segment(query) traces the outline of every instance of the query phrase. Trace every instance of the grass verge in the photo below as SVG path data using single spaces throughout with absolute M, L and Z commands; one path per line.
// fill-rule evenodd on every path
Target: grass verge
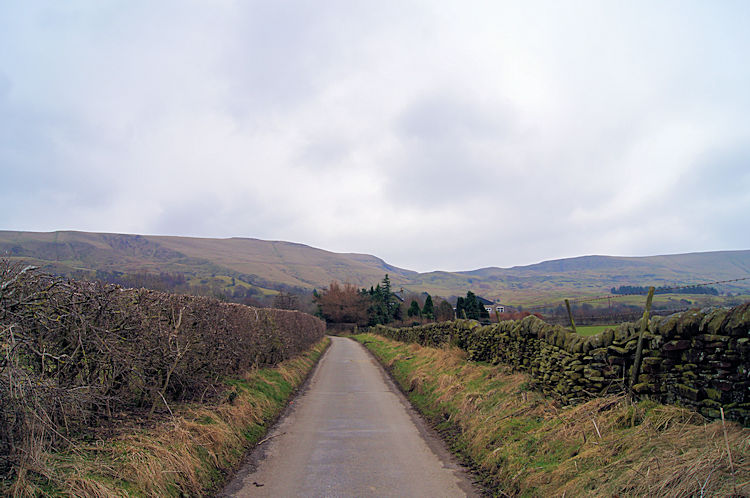
M 621 396 L 597 398 L 580 405 L 563 407 L 530 388 L 532 378 L 504 367 L 468 362 L 463 352 L 454 348 L 437 349 L 401 343 L 367 333 L 353 337 L 364 344 L 386 367 L 418 410 L 435 424 L 440 433 L 447 434 L 451 447 L 483 477 L 484 484 L 499 496 L 750 496 L 750 431 L 735 423 L 707 422 L 698 414 L 680 407 L 662 405 L 649 401 L 632 402 Z
M 226 381 L 227 387 L 221 403 L 214 405 L 196 405 L 173 408 L 174 415 L 150 428 L 124 431 L 114 437 L 89 443 L 76 443 L 71 450 L 61 453 L 42 453 L 34 457 L 35 465 L 12 483 L 0 488 L 0 492 L 13 496 L 85 496 L 98 497 L 121 496 L 193 496 L 204 495 L 222 484 L 227 473 L 238 465 L 246 451 L 260 440 L 285 407 L 289 398 L 304 381 L 330 343 L 330 339 L 324 338 L 306 353 L 268 369 L 258 369 Z

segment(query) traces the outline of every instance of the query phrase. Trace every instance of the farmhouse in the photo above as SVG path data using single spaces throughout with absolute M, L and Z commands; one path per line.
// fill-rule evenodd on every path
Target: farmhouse
M 495 313 L 502 313 L 514 311 L 514 310 L 511 306 L 499 303 L 494 302 L 481 297 L 477 295 L 477 300 L 482 304 L 487 312 L 491 315 Z

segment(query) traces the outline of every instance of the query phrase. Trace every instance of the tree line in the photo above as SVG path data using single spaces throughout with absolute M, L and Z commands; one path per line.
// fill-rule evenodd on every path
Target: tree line
M 484 305 L 483 305 L 472 291 L 468 291 L 465 298 L 459 297 L 456 304 L 456 317 L 463 318 L 481 320 L 490 318 L 489 314 Z
M 360 326 L 384 325 L 398 323 L 411 325 L 431 321 L 449 321 L 458 318 L 489 321 L 491 317 L 482 300 L 471 291 L 467 291 L 466 296 L 457 298 L 455 309 L 449 301 L 440 297 L 434 297 L 427 293 L 399 296 L 393 291 L 390 277 L 386 274 L 382 281 L 368 289 L 360 288 L 348 283 L 331 282 L 328 288 L 314 291 L 313 299 L 317 307 L 316 315 L 324 319 L 330 324 L 354 324 Z
M 429 320 L 447 321 L 455 318 L 453 307 L 449 302 L 440 298 L 433 299 L 428 293 L 425 297 L 415 296 L 408 299 L 409 305 L 393 291 L 391 280 L 387 274 L 378 284 L 369 288 L 360 288 L 348 283 L 331 282 L 328 288 L 314 291 L 313 299 L 317 307 L 316 315 L 324 319 L 329 323 L 350 324 L 365 326 L 383 325 L 398 322 Z M 425 303 L 419 303 L 423 299 Z
M 676 288 L 672 288 L 665 286 L 655 287 L 655 294 L 697 294 L 718 296 L 719 294 L 718 290 L 714 287 L 702 286 L 695 286 Z M 614 287 L 610 290 L 612 294 L 623 295 L 648 295 L 649 287 L 642 286 L 622 285 L 624 286 Z

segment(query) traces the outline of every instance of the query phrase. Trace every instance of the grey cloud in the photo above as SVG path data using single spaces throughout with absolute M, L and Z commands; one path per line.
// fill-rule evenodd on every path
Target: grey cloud
M 241 236 L 265 238 L 274 238 L 274 233 L 283 232 L 294 221 L 294 217 L 287 212 L 272 205 L 267 205 L 249 195 L 239 200 L 230 201 L 218 195 L 206 193 L 199 196 L 194 194 L 185 199 L 162 202 L 159 214 L 154 214 L 146 222 L 150 232 L 158 234 L 203 236 L 210 237 L 224 237 Z
M 407 138 L 432 142 L 485 139 L 504 141 L 514 125 L 512 113 L 506 108 L 500 108 L 496 105 L 483 103 L 457 94 L 445 93 L 417 100 L 401 114 L 397 124 L 397 130 Z
M 268 113 L 275 115 L 288 111 L 307 102 L 337 78 L 344 77 L 362 63 L 358 48 L 361 43 L 361 35 L 370 28 L 361 3 L 341 1 L 319 3 L 260 1 L 240 5 L 234 32 L 230 34 L 233 39 L 224 57 L 222 68 L 231 84 L 227 97 L 227 110 L 242 119 L 253 120 Z
M 346 160 L 358 145 L 350 141 L 333 137 L 311 137 L 310 142 L 301 149 L 298 155 L 298 160 L 297 165 L 300 167 L 312 167 L 316 169 L 328 169 L 347 166 Z
M 682 193 L 686 196 L 685 201 L 694 196 L 713 198 L 740 197 L 747 197 L 750 193 L 750 146 L 743 144 L 738 146 L 734 146 L 726 150 L 710 151 L 700 158 L 695 167 L 687 171 L 677 188 L 676 194 Z
M 744 11 L 738 4 L 683 5 L 680 9 L 639 4 L 553 8 L 554 2 L 524 4 L 424 2 L 252 2 L 193 3 L 23 3 L 0 5 L 0 194 L 13 208 L 0 214 L 0 225 L 21 229 L 70 228 L 201 235 L 269 237 L 378 254 L 393 264 L 427 270 L 517 264 L 594 252 L 642 254 L 750 245 L 745 215 L 750 211 L 748 167 L 748 66 L 742 63 L 748 40 Z M 360 196 L 378 207 L 378 214 L 347 206 Z M 634 188 L 632 178 L 642 179 L 646 192 Z
M 700 229 L 697 235 L 714 244 L 729 244 L 731 248 L 743 248 L 750 247 L 750 233 L 748 221 L 750 210 L 750 147 L 743 143 L 739 145 L 709 152 L 699 159 L 693 168 L 687 170 L 680 180 L 665 197 L 659 208 L 666 212 L 696 224 Z
M 401 139 L 402 155 L 396 159 L 395 166 L 389 170 L 389 190 L 394 198 L 424 206 L 436 206 L 461 202 L 470 197 L 493 196 L 501 186 L 505 168 L 500 152 L 517 132 L 514 114 L 506 108 L 485 104 L 458 96 L 444 94 L 418 100 L 403 112 L 395 124 L 394 131 Z
M 4 72 L 0 71 L 0 105 L 2 105 L 4 100 L 6 100 L 11 89 L 12 85 L 10 78 Z

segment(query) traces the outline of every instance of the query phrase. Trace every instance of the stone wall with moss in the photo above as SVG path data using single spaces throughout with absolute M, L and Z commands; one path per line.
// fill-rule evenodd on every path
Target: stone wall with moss
M 450 342 L 466 351 L 470 360 L 509 364 L 530 373 L 545 393 L 559 397 L 563 402 L 570 403 L 595 396 L 627 390 L 634 362 L 641 321 L 621 324 L 617 327 L 589 337 L 578 335 L 559 326 L 549 324 L 531 316 L 519 321 L 508 321 L 482 327 L 475 321 L 461 320 L 400 329 L 377 326 L 372 331 L 398 340 L 434 346 Z M 643 358 L 641 372 L 632 388 L 636 394 L 666 403 L 678 404 L 693 408 L 708 418 L 718 418 L 722 406 L 728 419 L 750 426 L 750 302 L 731 309 L 719 309 L 706 312 L 695 310 L 667 317 L 653 317 L 644 336 Z

